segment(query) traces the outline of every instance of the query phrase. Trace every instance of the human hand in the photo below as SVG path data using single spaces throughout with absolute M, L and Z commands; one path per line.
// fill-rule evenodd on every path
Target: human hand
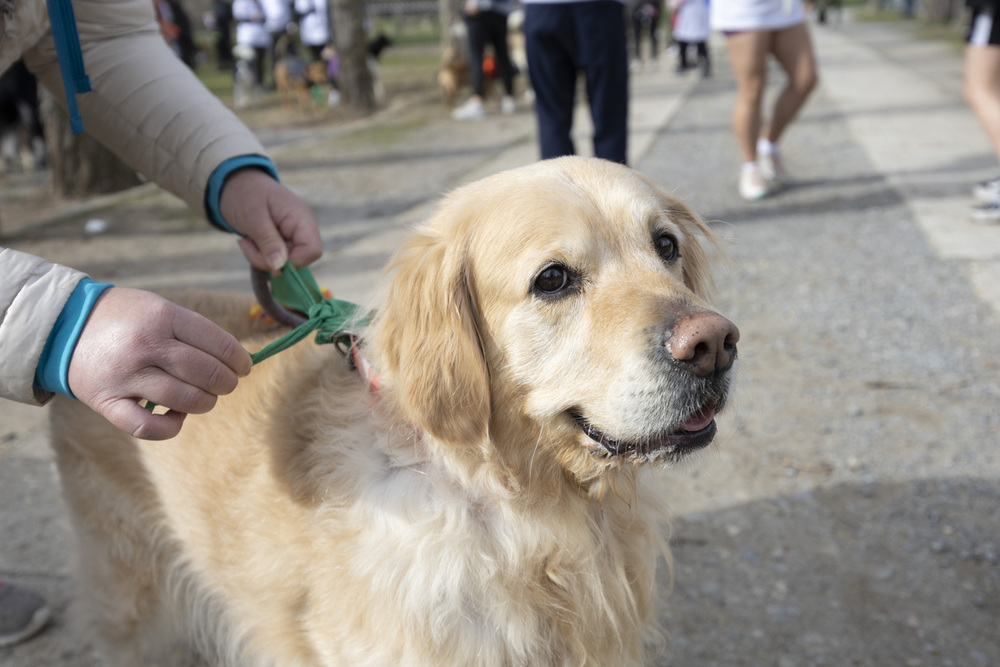
M 277 275 L 289 260 L 297 267 L 303 267 L 318 259 L 322 253 L 322 243 L 313 213 L 306 203 L 263 171 L 253 168 L 246 168 L 233 172 L 227 179 L 220 196 L 220 212 L 231 227 L 246 238 L 240 239 L 239 245 L 250 264 Z
M 69 387 L 76 397 L 121 430 L 141 439 L 162 440 L 177 436 L 188 413 L 206 413 L 214 407 L 218 396 L 233 392 L 239 378 L 248 374 L 251 368 L 251 358 L 235 338 L 204 317 L 146 291 L 114 287 L 103 292 L 93 308 L 76 345 L 68 370 Z M 141 398 L 169 408 L 165 414 L 153 414 L 138 404 Z

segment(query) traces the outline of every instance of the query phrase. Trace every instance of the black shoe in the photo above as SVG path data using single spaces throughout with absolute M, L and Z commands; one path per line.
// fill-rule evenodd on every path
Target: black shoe
M 0 647 L 12 646 L 28 639 L 42 630 L 50 619 L 51 613 L 44 599 L 33 591 L 16 585 L 0 582 Z

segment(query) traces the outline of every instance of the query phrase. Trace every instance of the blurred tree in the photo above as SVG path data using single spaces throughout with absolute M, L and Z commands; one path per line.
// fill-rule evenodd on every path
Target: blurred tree
M 466 44 L 457 44 L 460 35 L 464 35 L 464 32 L 457 32 L 451 28 L 463 22 L 463 14 L 462 9 L 464 4 L 464 0 L 438 0 L 439 18 L 441 29 L 441 42 L 442 50 L 452 46 L 456 53 L 464 53 L 466 50 Z
M 77 135 L 72 134 L 67 114 L 55 101 L 54 97 L 46 90 L 40 86 L 40 114 L 47 146 L 52 189 L 56 195 L 66 198 L 78 198 L 121 191 L 139 185 L 142 181 L 136 172 L 87 134 Z
M 367 40 L 364 28 L 364 0 L 332 0 L 331 23 L 331 30 L 340 60 L 340 68 L 338 82 L 344 103 L 354 110 L 366 114 L 373 112 L 377 108 L 371 71 L 368 66 Z

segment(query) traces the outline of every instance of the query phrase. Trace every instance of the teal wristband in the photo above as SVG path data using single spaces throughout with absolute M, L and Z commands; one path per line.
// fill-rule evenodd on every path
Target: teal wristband
M 99 296 L 107 289 L 114 286 L 108 283 L 99 283 L 84 277 L 78 284 L 67 301 L 50 332 L 35 372 L 35 386 L 47 391 L 75 398 L 68 385 L 68 370 L 72 356 L 83 328 Z
M 220 229 L 233 233 L 237 233 L 222 215 L 220 207 L 221 194 L 226 181 L 233 172 L 248 167 L 261 169 L 276 180 L 280 182 L 276 168 L 272 162 L 267 157 L 256 155 L 247 155 L 231 158 L 221 163 L 213 172 L 209 178 L 205 196 L 205 206 L 209 222 Z

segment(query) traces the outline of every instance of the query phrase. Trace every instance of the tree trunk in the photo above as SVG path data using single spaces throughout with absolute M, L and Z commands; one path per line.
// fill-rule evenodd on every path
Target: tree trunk
M 48 151 L 48 161 L 53 192 L 59 197 L 71 199 L 115 192 L 134 187 L 142 182 L 137 173 L 87 134 L 77 135 L 72 134 L 67 114 L 56 102 L 53 96 L 46 90 L 40 88 L 40 113 Z
M 343 100 L 351 109 L 367 114 L 375 111 L 376 103 L 372 75 L 368 67 L 367 41 L 363 25 L 364 12 L 362 0 L 332 0 L 332 31 L 340 61 L 338 81 Z
M 459 39 L 452 27 L 457 23 L 462 22 L 464 0 L 438 0 L 439 18 L 441 29 L 441 43 L 442 49 L 452 48 L 455 53 L 465 53 L 467 50 L 467 44 L 459 42 Z

